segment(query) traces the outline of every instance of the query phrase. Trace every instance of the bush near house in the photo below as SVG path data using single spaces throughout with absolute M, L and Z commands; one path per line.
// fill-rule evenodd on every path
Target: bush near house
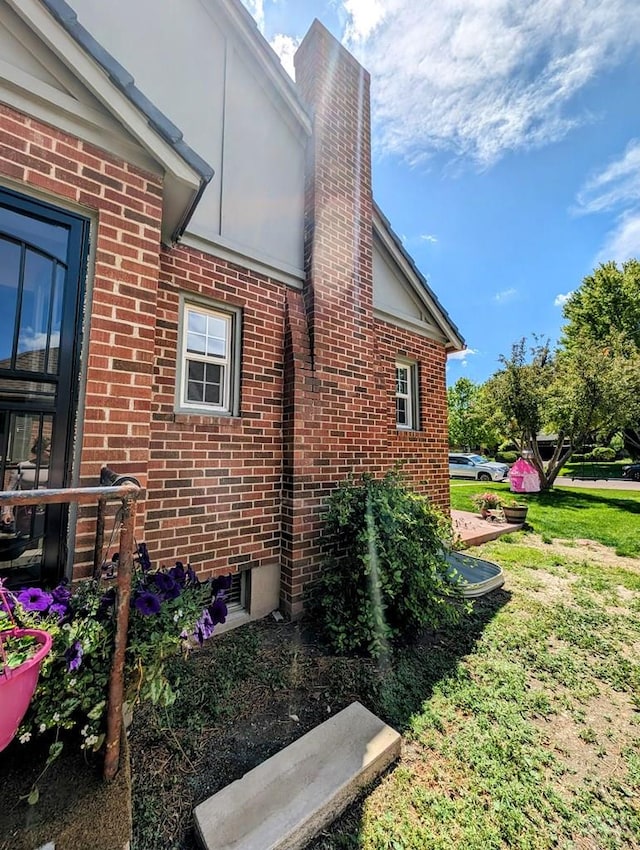
M 456 588 L 447 577 L 448 565 L 444 557 L 443 543 L 451 538 L 449 522 L 421 496 L 409 490 L 395 471 L 380 479 L 365 475 L 360 483 L 350 479 L 339 485 L 329 499 L 326 517 L 325 540 L 326 563 L 321 577 L 315 586 L 310 604 L 311 615 L 334 650 L 340 653 L 360 653 L 378 657 L 384 654 L 388 641 L 411 636 L 424 627 L 435 628 L 458 621 L 461 609 Z

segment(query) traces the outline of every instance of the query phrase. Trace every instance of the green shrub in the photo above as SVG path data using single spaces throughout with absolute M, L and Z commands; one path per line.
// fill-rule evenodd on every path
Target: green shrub
M 363 653 L 378 657 L 383 654 L 388 641 L 402 637 L 407 638 L 426 626 L 434 628 L 459 620 L 461 607 L 455 604 L 459 594 L 447 575 L 448 565 L 444 557 L 443 544 L 451 539 L 450 524 L 425 498 L 407 489 L 398 474 L 393 471 L 380 480 L 366 475 L 359 483 L 351 479 L 341 483 L 329 498 L 325 531 L 325 547 L 326 559 L 321 577 L 315 586 L 309 610 L 333 649 L 341 653 Z
M 585 458 L 586 460 L 608 462 L 615 460 L 615 450 L 611 448 L 599 446 L 594 448 Z
M 516 451 L 503 451 L 496 453 L 495 460 L 498 462 L 509 464 L 513 464 L 517 461 L 519 456 Z

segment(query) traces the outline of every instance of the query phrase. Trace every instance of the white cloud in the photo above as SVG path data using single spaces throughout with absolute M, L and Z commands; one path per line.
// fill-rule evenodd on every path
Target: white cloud
M 436 236 L 432 234 L 421 234 L 419 238 L 422 242 L 423 241 L 431 243 L 437 243 L 438 240 Z
M 345 32 L 345 40 L 350 43 L 366 40 L 382 21 L 389 10 L 385 8 L 386 3 L 382 0 L 344 0 L 344 7 L 348 17 L 347 26 Z
M 468 358 L 479 353 L 478 351 L 471 348 L 466 348 L 461 351 L 455 352 L 448 355 L 448 361 L 458 361 L 462 367 L 462 368 L 466 368 L 468 364 Z
M 499 303 L 505 303 L 514 299 L 517 294 L 517 290 L 514 288 L 509 288 L 499 292 L 494 295 L 494 300 Z
M 265 21 L 264 4 L 264 0 L 243 0 L 243 3 L 254 18 L 260 31 L 264 34 Z
M 596 256 L 596 262 L 605 262 L 611 260 L 622 262 L 633 257 L 640 257 L 640 140 L 636 139 L 630 141 L 622 155 L 591 176 L 577 195 L 575 211 L 582 213 L 615 213 L 615 225 L 607 236 L 604 244 Z
M 629 25 L 637 16 L 637 0 L 583 0 L 579 3 L 568 3 L 564 0 L 441 0 L 437 3 L 418 3 L 414 0 L 341 0 L 346 20 L 344 40 L 372 74 L 372 95 L 379 150 L 400 155 L 414 163 L 439 150 L 473 158 L 482 165 L 490 165 L 508 151 L 541 146 L 563 137 L 572 128 L 588 119 L 572 107 L 572 99 L 604 69 L 611 68 L 640 43 L 640 27 Z
M 300 43 L 300 40 L 284 34 L 278 34 L 271 40 L 270 45 L 280 59 L 282 65 L 292 79 L 295 79 L 294 56 Z
M 597 258 L 598 262 L 605 262 L 611 260 L 621 263 L 632 258 L 640 258 L 640 207 L 639 209 L 621 216 L 618 220 L 615 227 L 608 235 L 606 241 Z
M 595 213 L 622 207 L 640 204 L 640 140 L 632 140 L 628 145 L 623 155 L 610 163 L 598 173 L 589 178 L 577 197 L 578 212 Z
M 560 293 L 556 296 L 554 302 L 554 306 L 559 307 L 563 307 L 567 302 L 573 293 L 572 291 L 565 294 Z

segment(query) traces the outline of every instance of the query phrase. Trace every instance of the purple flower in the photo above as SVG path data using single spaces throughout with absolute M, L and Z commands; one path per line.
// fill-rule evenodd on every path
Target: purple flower
M 229 575 L 225 576 L 219 576 L 213 579 L 211 583 L 212 591 L 215 596 L 219 591 L 226 591 L 230 590 L 232 582 L 232 577 L 230 573 Z
M 101 596 L 97 613 L 98 619 L 103 620 L 105 619 L 115 604 L 116 596 L 116 591 L 115 587 L 111 587 Z
M 157 588 L 165 599 L 176 599 L 180 594 L 181 588 L 171 575 L 163 572 L 158 572 L 153 574 L 152 578 Z
M 169 570 L 169 574 L 173 579 L 180 587 L 184 587 L 186 580 L 187 575 L 182 562 L 177 561 L 174 567 Z
M 68 606 L 60 602 L 53 602 L 49 608 L 48 613 L 56 616 L 60 620 L 66 616 L 68 612 Z
M 228 612 L 228 608 L 223 596 L 219 595 L 207 609 L 212 620 L 213 625 L 225 623 Z
M 138 594 L 134 602 L 134 607 L 144 616 L 154 615 L 159 613 L 161 606 L 161 599 L 153 592 L 146 590 Z
M 39 588 L 28 588 L 21 591 L 17 594 L 17 600 L 25 610 L 42 612 L 46 611 L 53 602 L 53 598 L 51 594 L 45 592 Z
M 147 545 L 143 542 L 138 545 L 137 553 L 139 562 L 143 572 L 148 572 L 151 568 L 151 562 L 150 557 L 148 551 Z
M 204 609 L 200 617 L 195 626 L 194 635 L 200 645 L 212 635 L 214 630 L 214 624 L 208 609 Z
M 79 641 L 75 641 L 65 652 L 65 656 L 68 671 L 74 671 L 78 669 L 82 663 L 83 651 L 82 645 Z
M 71 592 L 69 588 L 63 583 L 54 588 L 51 595 L 56 603 L 67 604 L 71 596 Z

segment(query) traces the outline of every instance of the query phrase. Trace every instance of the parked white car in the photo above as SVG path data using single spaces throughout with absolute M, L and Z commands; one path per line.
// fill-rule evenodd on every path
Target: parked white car
M 461 477 L 474 479 L 482 481 L 502 481 L 508 476 L 509 466 L 503 463 L 493 462 L 480 455 L 469 453 L 449 453 L 449 471 L 450 477 Z

